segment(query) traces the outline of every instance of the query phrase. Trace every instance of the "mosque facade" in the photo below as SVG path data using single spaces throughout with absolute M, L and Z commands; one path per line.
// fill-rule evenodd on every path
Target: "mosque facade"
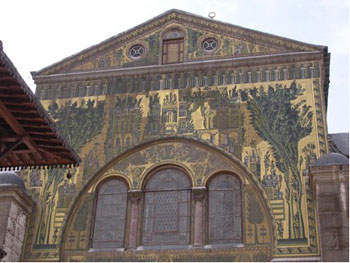
M 21 258 L 25 261 L 279 261 L 297 260 L 319 261 L 326 250 L 322 237 L 324 220 L 320 213 L 319 200 L 326 197 L 318 192 L 322 183 L 317 175 L 328 174 L 329 183 L 338 178 L 332 169 L 313 167 L 321 157 L 330 154 L 326 119 L 330 56 L 327 47 L 309 44 L 240 27 L 176 10 L 171 10 L 161 15 L 39 71 L 33 73 L 37 96 L 66 139 L 82 159 L 80 166 L 72 168 L 32 169 L 20 172 L 27 192 L 36 205 L 29 218 Z M 346 157 L 344 162 L 334 164 L 343 178 L 336 184 L 347 193 Z M 344 214 L 343 206 L 338 212 Z

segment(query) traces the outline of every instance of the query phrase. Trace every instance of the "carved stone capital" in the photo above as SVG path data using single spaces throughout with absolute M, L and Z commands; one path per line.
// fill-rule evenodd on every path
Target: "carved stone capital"
M 140 201 L 142 197 L 143 194 L 141 190 L 129 190 L 128 193 L 128 200 L 132 202 L 132 203 L 136 203 Z
M 192 190 L 193 195 L 193 199 L 196 201 L 202 201 L 204 199 L 207 192 L 207 191 L 206 187 L 193 187 Z

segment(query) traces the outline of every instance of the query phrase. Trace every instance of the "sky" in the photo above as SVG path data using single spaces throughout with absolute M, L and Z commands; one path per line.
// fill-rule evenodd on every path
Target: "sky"
M 13 0 L 1 0 L 0 7 L 1 11 L 0 20 L 0 39 L 3 43 L 4 50 L 16 67 L 26 82 L 34 92 L 35 88 L 30 72 L 39 70 L 91 46 L 99 43 L 165 12 L 170 9 L 174 8 L 207 17 L 210 12 L 215 12 L 217 20 L 308 43 L 326 46 L 331 54 L 330 73 L 330 80 L 327 117 L 329 133 L 349 132 L 349 39 L 350 35 L 349 26 L 349 0 L 172 0 L 135 0 L 131 1 L 113 0 Z

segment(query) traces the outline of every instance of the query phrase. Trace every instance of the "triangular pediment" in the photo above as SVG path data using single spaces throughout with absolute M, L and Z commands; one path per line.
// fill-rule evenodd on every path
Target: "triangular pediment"
M 101 70 L 159 65 L 162 61 L 161 54 L 162 46 L 162 41 L 166 36 L 167 32 L 172 33 L 174 38 L 178 34 L 184 38 L 184 63 L 189 62 L 211 60 L 215 60 L 225 58 L 239 58 L 301 52 L 322 51 L 324 47 L 305 43 L 257 31 L 199 16 L 182 11 L 172 9 L 142 24 L 93 46 L 65 59 L 34 73 L 34 76 L 57 74 L 63 73 L 78 72 L 101 71 Z M 208 52 L 203 49 L 203 41 L 211 38 L 217 41 L 215 50 Z M 131 57 L 130 52 L 131 48 L 136 45 L 140 45 L 144 48 L 142 56 L 139 58 Z

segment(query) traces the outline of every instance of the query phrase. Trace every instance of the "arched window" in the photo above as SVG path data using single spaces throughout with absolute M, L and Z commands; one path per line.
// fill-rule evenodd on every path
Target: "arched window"
M 209 216 L 208 223 L 208 244 L 237 244 L 242 243 L 242 211 L 241 207 L 242 203 L 241 192 L 241 185 L 239 180 L 237 177 L 227 174 L 219 174 L 210 181 L 208 186 L 209 194 L 209 207 L 208 212 Z
M 96 206 L 96 212 L 92 248 L 120 248 L 124 246 L 124 233 L 126 217 L 127 197 L 127 192 L 128 188 L 124 181 L 117 179 L 111 179 L 104 182 L 100 186 L 98 190 Z
M 175 168 L 165 168 L 154 173 L 150 179 L 146 184 L 144 191 L 145 191 L 145 198 L 143 220 L 143 226 L 142 245 L 147 246 L 181 245 L 189 245 L 190 241 L 190 235 L 191 187 L 188 177 L 183 171 Z

